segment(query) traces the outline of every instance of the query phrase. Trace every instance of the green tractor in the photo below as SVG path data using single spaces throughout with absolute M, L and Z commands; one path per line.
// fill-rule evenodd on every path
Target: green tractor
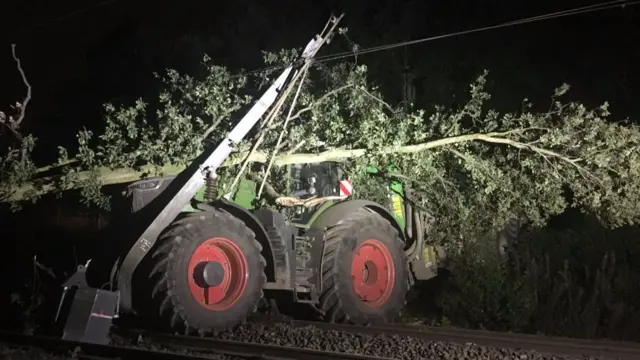
M 385 206 L 366 200 L 351 200 L 352 189 L 350 181 L 340 178 L 340 167 L 331 163 L 290 165 L 291 197 L 279 199 L 281 203 L 294 202 L 280 211 L 267 208 L 254 209 L 257 183 L 245 179 L 228 199 L 206 198 L 216 190 L 213 183 L 203 186 L 173 224 L 162 233 L 151 252 L 154 295 L 161 306 L 159 311 L 168 316 L 176 330 L 185 327 L 204 333 L 230 328 L 240 323 L 255 310 L 264 294 L 290 293 L 293 302 L 307 304 L 329 321 L 363 324 L 394 321 L 401 312 L 409 286 L 416 280 L 427 280 L 437 275 L 436 248 L 424 245 L 425 217 L 404 198 L 403 185 L 400 181 L 389 179 L 389 204 Z M 128 187 L 134 213 L 144 207 L 168 186 L 174 178 L 155 178 L 136 182 Z M 371 175 L 381 175 L 379 170 L 370 168 Z
M 145 179 L 129 186 L 134 212 L 125 216 L 126 223 L 112 222 L 95 262 L 81 266 L 65 283 L 57 319 L 62 328 L 62 339 L 95 343 L 108 343 L 112 322 L 120 313 L 135 314 L 150 312 L 165 316 L 171 329 L 204 334 L 232 328 L 254 312 L 265 293 L 290 295 L 288 299 L 314 309 L 327 321 L 363 324 L 393 321 L 402 309 L 408 289 L 414 280 L 426 280 L 436 275 L 435 249 L 424 244 L 426 222 L 422 214 L 405 201 L 402 184 L 390 178 L 388 206 L 365 200 L 351 199 L 352 184 L 341 176 L 339 168 L 332 163 L 291 165 L 289 170 L 290 196 L 277 199 L 285 211 L 255 207 L 256 184 L 248 180 L 243 181 L 235 193 L 217 197 L 216 172 L 262 118 L 268 119 L 276 114 L 296 83 L 309 68 L 320 47 L 330 39 L 341 17 L 330 20 L 322 34 L 310 41 L 299 59 L 284 70 L 271 86 L 215 148 L 207 149 L 175 178 Z M 115 254 L 112 261 L 99 261 L 100 255 Z M 385 175 L 372 167 L 371 175 Z

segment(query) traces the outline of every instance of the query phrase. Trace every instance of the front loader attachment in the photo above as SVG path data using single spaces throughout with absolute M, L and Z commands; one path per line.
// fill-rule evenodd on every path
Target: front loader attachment
M 62 325 L 62 339 L 66 340 L 100 344 L 109 344 L 109 333 L 113 319 L 118 317 L 119 292 L 89 287 L 86 280 L 86 265 L 79 265 L 75 274 L 65 282 L 61 299 L 55 320 L 58 325 Z M 62 323 L 63 319 L 67 322 Z

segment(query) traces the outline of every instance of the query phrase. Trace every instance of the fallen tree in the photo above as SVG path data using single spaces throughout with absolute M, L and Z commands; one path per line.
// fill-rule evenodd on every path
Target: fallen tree
M 357 196 L 383 202 L 387 193 L 379 179 L 368 177 L 363 169 L 369 165 L 396 165 L 415 190 L 419 204 L 438 219 L 433 235 L 442 238 L 465 236 L 502 227 L 515 213 L 521 213 L 539 225 L 569 207 L 578 207 L 595 214 L 612 226 L 636 223 L 640 217 L 640 207 L 636 200 L 640 194 L 640 127 L 628 122 L 610 122 L 607 104 L 591 110 L 576 102 L 562 103 L 559 99 L 569 90 L 566 84 L 556 90 L 549 111 L 535 112 L 527 100 L 517 112 L 502 114 L 484 108 L 490 97 L 485 90 L 486 72 L 471 85 L 468 103 L 458 109 L 437 108 L 432 112 L 395 108 L 382 100 L 381 91 L 368 82 L 366 67 L 342 63 L 334 66 L 317 64 L 307 78 L 290 121 L 284 126 L 285 110 L 273 123 L 265 124 L 245 143 L 237 144 L 236 152 L 223 166 L 220 175 L 227 192 L 243 162 L 274 163 L 267 175 L 272 185 L 280 192 L 283 177 L 282 164 L 340 161 L 354 182 Z M 156 99 L 140 100 L 131 106 L 105 105 L 105 128 L 97 138 L 90 130 L 79 131 L 76 155 L 71 159 L 66 149 L 60 148 L 59 163 L 37 168 L 29 158 L 35 142 L 23 140 L 21 147 L 10 151 L 0 161 L 2 173 L 0 195 L 4 202 L 14 203 L 52 192 L 80 188 L 88 203 L 106 206 L 108 201 L 100 191 L 100 186 L 133 181 L 148 176 L 177 174 L 206 147 L 213 144 L 234 125 L 237 116 L 252 99 L 248 76 L 231 74 L 225 67 L 214 65 L 205 57 L 206 77 L 198 79 L 170 70 L 159 78 L 166 86 Z M 279 54 L 266 54 L 267 65 L 284 63 L 296 55 L 296 51 L 284 51 Z M 260 136 L 263 144 L 254 152 L 251 147 Z M 272 74 L 266 73 L 257 78 L 263 85 Z

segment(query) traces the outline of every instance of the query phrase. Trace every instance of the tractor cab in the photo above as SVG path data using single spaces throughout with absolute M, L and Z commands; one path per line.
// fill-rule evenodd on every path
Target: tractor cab
M 339 196 L 339 183 L 342 170 L 337 163 L 323 162 L 324 163 L 306 164 L 292 164 L 289 168 L 289 178 L 291 191 L 291 195 L 303 199 L 309 199 L 315 197 Z
M 286 199 L 291 200 L 296 199 L 300 204 L 307 203 L 312 199 L 318 205 L 328 200 L 338 200 L 349 196 L 350 192 L 341 191 L 339 186 L 347 180 L 342 178 L 343 172 L 340 163 L 324 162 L 308 164 L 293 164 L 288 167 L 286 182 Z M 123 194 L 130 204 L 131 212 L 137 212 L 148 204 L 167 188 L 175 176 L 158 178 L 151 178 L 137 181 L 131 184 Z M 228 199 L 248 210 L 254 209 L 259 183 L 245 178 L 241 180 L 238 186 L 232 193 L 228 194 Z M 204 201 L 205 185 L 198 192 L 193 199 L 197 201 Z M 296 213 L 300 214 L 316 207 L 317 206 L 296 206 Z M 183 211 L 190 211 L 192 205 L 188 205 Z M 267 179 L 273 181 L 273 178 Z
M 290 165 L 288 169 L 287 186 L 289 197 L 279 200 L 280 204 L 291 208 L 286 211 L 290 219 L 295 223 L 306 223 L 310 221 L 313 216 L 322 206 L 330 206 L 336 202 L 347 199 L 352 191 L 346 192 L 340 187 L 349 180 L 344 179 L 344 171 L 339 163 L 329 162 L 323 162 L 321 163 L 300 163 Z M 348 185 L 350 190 L 351 186 L 349 181 Z

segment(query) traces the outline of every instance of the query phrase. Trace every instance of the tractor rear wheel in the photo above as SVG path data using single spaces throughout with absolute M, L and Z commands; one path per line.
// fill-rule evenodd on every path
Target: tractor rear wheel
M 324 311 L 326 321 L 360 324 L 381 323 L 396 321 L 404 306 L 409 285 L 409 276 L 403 242 L 397 230 L 382 216 L 366 208 L 361 208 L 335 226 L 327 230 L 323 257 L 322 292 L 320 299 L 320 310 Z
M 203 335 L 230 329 L 241 323 L 256 310 L 258 303 L 263 296 L 262 289 L 266 279 L 264 268 L 266 263 L 261 254 L 261 245 L 256 241 L 254 233 L 240 220 L 228 213 L 217 209 L 208 211 L 189 213 L 181 216 L 159 237 L 155 251 L 152 255 L 153 267 L 151 271 L 151 279 L 155 282 L 152 295 L 159 308 L 160 315 L 168 317 L 171 329 L 175 331 L 197 332 Z

